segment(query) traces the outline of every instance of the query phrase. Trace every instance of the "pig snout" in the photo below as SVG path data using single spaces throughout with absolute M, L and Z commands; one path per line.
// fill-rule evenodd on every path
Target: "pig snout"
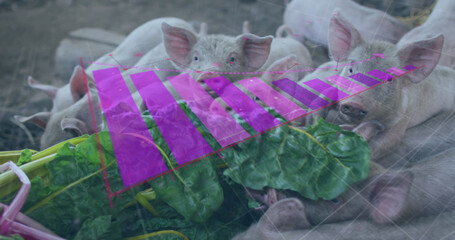
M 219 75 L 212 72 L 208 72 L 204 73 L 197 78 L 196 81 L 200 84 L 207 90 L 207 88 L 210 89 L 206 84 L 206 80 L 214 78 L 214 79 L 210 81 L 212 81 L 216 87 L 216 88 L 220 89 L 223 87 L 220 80 L 216 78 L 220 76 Z
M 348 103 L 342 104 L 340 106 L 340 112 L 343 114 L 348 116 L 352 118 L 359 119 L 359 120 L 364 118 L 368 113 L 365 106 L 359 103 L 350 102 L 352 103 Z

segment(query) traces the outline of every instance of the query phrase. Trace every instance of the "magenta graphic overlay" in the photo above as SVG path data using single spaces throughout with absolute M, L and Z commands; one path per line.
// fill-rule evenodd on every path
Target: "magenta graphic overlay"
M 383 82 L 380 81 L 365 75 L 361 73 L 357 73 L 350 76 L 349 77 L 353 79 L 370 87 L 374 86 Z
M 207 114 L 205 114 L 199 109 L 208 110 L 211 104 L 219 104 L 199 85 L 197 83 L 189 74 L 181 74 L 173 77 L 169 77 L 168 80 L 177 91 L 183 99 L 187 102 L 193 113 L 195 113 L 204 125 L 219 143 L 223 147 L 227 146 L 231 144 L 249 137 L 250 136 L 225 110 L 223 116 L 225 117 L 224 121 L 211 121 L 207 118 Z M 218 109 L 223 109 L 220 105 Z
M 321 80 L 316 78 L 312 80 L 304 82 L 305 85 L 309 86 L 315 90 L 321 93 L 330 99 L 334 101 L 337 101 L 341 99 L 349 96 L 349 95 L 342 91 L 326 83 Z
M 387 81 L 393 78 L 394 78 L 394 76 L 387 74 L 379 70 L 375 69 L 376 70 L 373 70 L 369 72 L 366 72 L 370 75 L 379 79 L 384 80 L 382 81 Z
M 402 68 L 408 71 L 410 71 L 415 69 L 418 68 L 412 65 L 409 65 Z
M 205 155 L 213 151 L 208 144 L 200 134 L 189 118 L 185 114 L 176 101 L 153 71 L 138 73 L 130 75 L 133 82 L 149 110 L 158 128 L 163 136 L 178 164 L 180 165 Z M 165 107 L 168 111 L 160 111 Z M 162 112 L 166 112 L 166 115 L 158 114 Z
M 308 90 L 302 87 L 295 82 L 287 78 L 285 78 L 271 83 L 275 85 L 281 89 L 313 110 L 329 104 L 327 101 L 319 97 L 315 94 Z
M 258 104 L 225 78 L 221 76 L 219 77 L 211 78 L 203 81 L 217 94 L 236 112 L 254 129 L 258 132 L 264 131 L 280 124 L 280 122 L 276 119 Z M 253 111 L 263 116 L 261 118 L 257 118 L 253 121 L 250 117 L 250 113 Z
M 352 81 L 338 75 L 334 75 L 334 76 L 327 77 L 326 79 L 332 83 L 341 87 L 354 94 L 361 91 L 366 89 L 366 88 Z
M 103 109 L 108 128 L 124 186 L 127 187 L 147 179 L 151 176 L 159 174 L 167 170 L 162 158 L 154 143 L 149 131 L 146 126 L 136 105 L 118 69 L 115 68 L 94 71 L 93 75 L 99 95 L 102 109 Z
M 222 150 L 213 151 L 179 106 L 169 91 L 173 92 L 172 86 L 189 105 L 192 111 L 201 121 L 224 149 L 251 137 L 224 109 L 221 105 L 199 86 L 197 82 L 186 74 L 168 78 L 171 86 L 166 87 L 153 71 L 130 75 L 132 80 L 148 108 L 159 130 L 163 136 L 172 153 L 181 167 L 193 161 Z M 168 170 L 146 126 L 118 69 L 114 68 L 94 71 L 94 75 L 104 113 L 113 144 L 124 186 L 128 188 L 115 192 L 114 195 L 121 193 L 133 185 L 163 174 L 170 173 L 173 169 Z M 248 96 L 233 84 L 223 77 L 212 78 L 204 81 L 217 94 L 260 134 L 282 124 Z M 330 103 L 316 95 L 320 93 L 335 101 L 368 88 L 341 76 L 335 75 L 325 79 L 349 91 L 350 95 L 319 79 L 313 79 L 303 84 L 316 90 L 316 94 L 286 78 L 272 83 L 314 110 L 327 106 Z M 294 103 L 257 78 L 252 78 L 239 81 L 241 85 L 290 121 L 307 114 L 306 112 Z M 383 82 L 360 73 L 348 77 L 371 87 Z M 367 72 L 375 77 L 380 76 L 385 79 L 396 78 L 378 70 Z M 252 112 L 262 112 L 264 117 L 259 121 L 253 122 L 250 118 Z M 203 111 L 212 110 L 213 105 L 220 109 L 221 116 L 208 115 Z M 401 75 L 407 72 L 397 68 L 388 68 L 387 72 Z M 402 68 L 411 71 L 417 67 L 410 65 Z M 220 117 L 226 119 L 213 121 L 212 117 Z
M 307 112 L 294 103 L 257 78 L 251 78 L 239 81 L 239 83 L 256 96 L 262 101 L 277 112 L 287 120 L 291 120 L 296 118 L 306 113 Z
M 395 67 L 393 67 L 385 70 L 388 72 L 396 75 L 401 75 L 406 73 L 407 72 L 403 70 Z

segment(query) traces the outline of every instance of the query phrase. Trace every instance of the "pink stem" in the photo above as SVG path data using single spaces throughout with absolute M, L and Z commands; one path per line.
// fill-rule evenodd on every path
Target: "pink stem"
M 46 232 L 53 235 L 54 235 L 58 236 L 50 230 L 45 227 L 33 219 L 24 214 L 20 212 L 17 214 L 15 221 L 36 229 L 41 231 Z M 0 203 L 0 210 L 3 206 L 3 209 L 7 209 L 8 207 L 9 206 L 2 203 Z
M 0 166 L 0 172 L 10 169 L 17 175 L 19 179 L 22 183 L 22 185 L 14 200 L 13 200 L 8 208 L 4 209 L 3 215 L 0 218 L 0 234 L 7 235 L 10 229 L 13 222 L 26 200 L 31 186 L 31 184 L 27 176 L 17 165 L 10 161 Z
M 25 236 L 30 237 L 34 239 L 38 239 L 55 240 L 63 240 L 63 238 L 41 231 L 25 225 L 17 222 L 13 222 L 12 225 L 12 232 L 15 233 L 22 235 L 20 236 Z

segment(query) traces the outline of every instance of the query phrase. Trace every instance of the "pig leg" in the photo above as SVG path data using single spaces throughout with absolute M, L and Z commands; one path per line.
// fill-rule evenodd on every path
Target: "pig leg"
M 371 154 L 371 160 L 376 161 L 382 157 L 387 155 L 391 153 L 398 147 L 404 136 L 404 135 L 408 121 L 404 119 L 390 129 L 388 129 L 380 133 L 375 137 L 370 140 L 369 143 Z

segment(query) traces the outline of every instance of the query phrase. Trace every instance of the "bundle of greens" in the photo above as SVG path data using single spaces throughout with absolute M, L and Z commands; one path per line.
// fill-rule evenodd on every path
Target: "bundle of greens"
M 369 149 L 365 141 L 354 133 L 342 130 L 337 126 L 320 121 L 314 125 L 303 129 L 283 125 L 230 147 L 184 167 L 179 168 L 148 110 L 142 116 L 169 169 L 174 171 L 112 197 L 111 206 L 106 185 L 111 192 L 122 190 L 123 186 L 111 141 L 108 131 L 72 139 L 40 152 L 26 150 L 0 153 L 0 164 L 8 160 L 15 161 L 31 180 L 32 188 L 22 211 L 62 237 L 70 239 L 228 239 L 251 224 L 255 214 L 251 214 L 243 187 L 260 190 L 266 187 L 296 191 L 305 197 L 331 199 L 342 193 L 349 185 L 366 177 L 369 165 Z M 0 173 L 0 202 L 7 204 L 13 199 L 21 183 L 9 172 Z M 215 150 L 222 148 L 199 119 L 184 102 L 178 106 L 184 111 L 211 147 Z M 176 106 L 150 111 L 161 111 L 156 117 L 171 120 Z M 251 135 L 257 134 L 243 119 L 236 119 Z M 251 113 L 253 117 L 261 118 L 260 114 Z M 101 147 L 102 161 L 100 155 L 97 147 Z M 276 113 L 270 110 L 272 114 L 282 120 Z M 102 163 L 107 171 L 103 175 Z

